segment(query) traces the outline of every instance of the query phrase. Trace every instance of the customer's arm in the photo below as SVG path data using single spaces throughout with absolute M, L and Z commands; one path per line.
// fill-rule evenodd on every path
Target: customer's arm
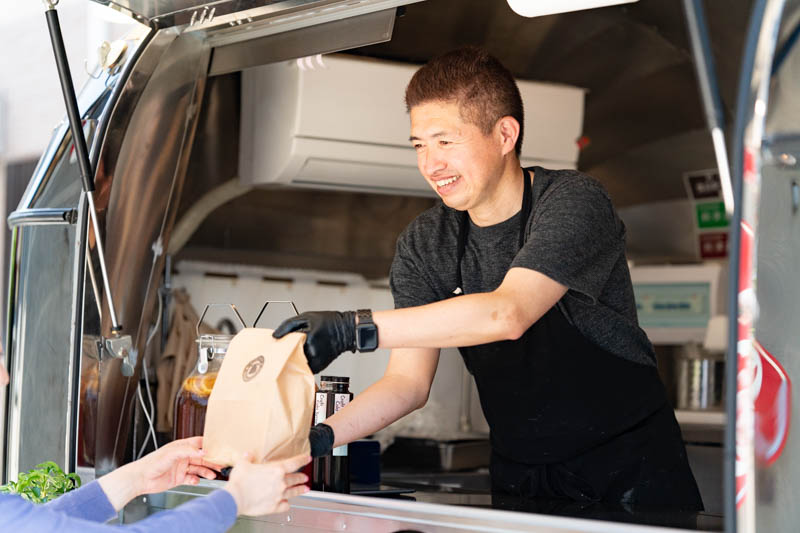
M 68 515 L 59 511 L 59 505 L 35 506 L 19 497 L 0 495 L 0 531 L 22 531 L 38 533 L 107 533 L 121 529 L 126 532 L 147 533 L 164 531 L 193 533 L 220 532 L 228 530 L 235 521 L 237 514 L 260 515 L 286 511 L 289 507 L 288 500 L 307 491 L 305 474 L 295 472 L 311 459 L 307 456 L 298 456 L 290 459 L 260 464 L 241 462 L 234 467 L 230 480 L 223 490 L 218 490 L 205 497 L 195 499 L 177 508 L 160 512 L 133 524 L 122 526 L 103 525 L 91 520 Z M 114 507 L 108 497 L 98 495 L 102 492 L 101 483 L 93 482 L 75 492 L 73 498 L 83 506 L 88 506 L 92 502 L 104 506 L 107 516 Z M 105 519 L 113 517 L 115 513 L 111 512 Z M 97 513 L 94 518 L 101 519 L 101 513 Z M 117 475 L 112 481 L 123 478 Z M 112 487 L 112 493 L 119 487 Z
M 23 531 L 31 533 L 109 533 L 120 530 L 126 533 L 151 533 L 164 531 L 194 533 L 217 533 L 226 531 L 234 524 L 237 513 L 236 503 L 230 493 L 224 490 L 219 490 L 205 497 L 195 499 L 175 509 L 157 513 L 133 524 L 122 526 L 107 525 L 88 519 L 80 518 L 59 512 L 54 508 L 42 505 L 37 506 L 17 496 L 0 496 L 0 531 Z M 107 519 L 115 517 L 113 513 Z
M 106 522 L 115 516 L 117 511 L 107 497 L 99 482 L 95 480 L 77 489 L 67 493 L 41 506 L 43 508 L 68 516 L 99 522 Z
M 171 442 L 139 460 L 125 465 L 75 491 L 69 492 L 45 505 L 54 511 L 76 517 L 102 522 L 106 521 L 127 504 L 130 500 L 139 495 L 161 492 L 180 484 L 196 484 L 199 476 L 209 479 L 215 478 L 215 472 L 202 459 L 202 436 Z

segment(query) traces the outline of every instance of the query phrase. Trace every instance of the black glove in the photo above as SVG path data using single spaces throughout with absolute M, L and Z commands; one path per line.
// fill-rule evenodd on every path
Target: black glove
M 319 312 L 307 312 L 288 319 L 281 323 L 273 333 L 273 337 L 280 338 L 291 332 L 299 332 L 307 334 L 304 346 L 304 352 L 311 371 L 315 374 L 327 367 L 335 358 L 345 351 L 356 351 L 355 320 L 356 312 L 321 311 Z
M 321 457 L 332 453 L 333 444 L 335 439 L 333 429 L 328 425 L 320 422 L 311 428 L 309 436 L 309 440 L 311 447 L 311 457 Z

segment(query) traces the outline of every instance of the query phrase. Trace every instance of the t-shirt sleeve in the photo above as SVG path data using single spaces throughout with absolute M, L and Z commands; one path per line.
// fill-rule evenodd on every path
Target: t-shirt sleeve
M 530 226 L 526 242 L 513 261 L 511 267 L 521 267 L 535 270 L 568 287 L 569 293 L 591 303 L 595 303 L 607 282 L 614 266 L 624 251 L 624 230 L 608 196 L 599 184 L 581 180 L 570 180 L 555 185 L 539 198 Z
M 397 240 L 396 250 L 390 272 L 390 286 L 394 300 L 395 308 L 403 308 L 424 305 L 438 300 L 435 291 L 420 267 L 422 258 L 415 252 L 411 242 L 410 232 L 406 229 Z

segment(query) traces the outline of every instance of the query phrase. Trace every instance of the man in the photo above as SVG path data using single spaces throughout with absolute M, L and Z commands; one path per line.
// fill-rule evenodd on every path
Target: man
M 37 506 L 15 495 L 0 494 L 0 531 L 24 531 L 34 533 L 50 533 L 55 531 L 67 533 L 98 533 L 118 531 L 118 527 L 103 524 L 112 519 L 130 500 L 139 495 L 162 492 L 180 484 L 196 484 L 201 476 L 212 480 L 216 476 L 211 465 L 203 461 L 202 436 L 173 442 L 135 462 L 129 463 L 80 488 L 67 493 L 46 504 Z M 228 531 L 233 525 L 237 515 L 260 515 L 286 511 L 290 508 L 287 500 L 309 490 L 302 484 L 307 481 L 307 475 L 294 472 L 310 461 L 310 457 L 299 456 L 258 465 L 244 460 L 235 466 L 225 487 L 201 498 L 197 498 L 174 509 L 161 512 L 122 528 L 124 531 L 145 533 L 162 531 L 199 533 Z M 0 393 L 8 382 L 8 374 L 0 360 Z
M 311 312 L 285 321 L 274 333 L 279 337 L 290 331 L 306 332 L 305 352 L 313 372 L 318 372 L 343 351 L 371 351 L 378 347 L 393 349 L 385 375 L 343 410 L 312 430 L 312 455 L 322 454 L 339 445 L 371 434 L 426 403 L 441 347 L 458 347 L 477 384 L 483 410 L 491 430 L 493 492 L 515 496 L 646 506 L 668 506 L 692 511 L 703 508 L 686 456 L 680 433 L 657 372 L 653 347 L 639 327 L 624 246 L 624 228 L 601 184 L 575 170 L 522 169 L 519 160 L 523 129 L 522 100 L 512 75 L 493 57 L 478 49 L 465 47 L 435 59 L 417 71 L 405 91 L 411 122 L 411 142 L 417 153 L 419 170 L 443 202 L 420 215 L 399 237 L 390 280 L 396 307 L 395 311 Z

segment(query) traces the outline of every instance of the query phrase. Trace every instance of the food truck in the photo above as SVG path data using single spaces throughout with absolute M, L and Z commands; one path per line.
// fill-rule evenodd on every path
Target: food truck
M 198 311 L 213 302 L 235 303 L 249 326 L 265 302 L 291 301 L 300 309 L 393 306 L 386 278 L 398 233 L 436 198 L 420 175 L 409 137 L 403 90 L 420 62 L 466 41 L 431 33 L 449 16 L 453 33 L 491 15 L 516 39 L 548 24 L 579 32 L 600 23 L 613 27 L 630 14 L 664 15 L 643 0 L 596 18 L 546 18 L 527 29 L 504 2 L 464 2 L 464 15 L 443 2 L 403 0 L 96 0 L 138 23 L 123 39 L 100 43 L 100 58 L 66 119 L 57 125 L 8 224 L 11 229 L 5 340 L 10 386 L 0 401 L 1 471 L 4 482 L 48 459 L 91 480 L 133 459 L 170 434 L 156 428 L 155 390 L 172 386 L 158 379 L 157 366 L 169 334 L 179 286 L 185 289 Z M 693 78 L 675 91 L 649 80 L 636 125 L 615 118 L 613 105 L 566 76 L 518 80 L 530 126 L 520 155 L 523 165 L 588 170 L 608 187 L 628 228 L 629 257 L 640 322 L 659 353 L 659 368 L 669 388 L 707 511 L 692 514 L 606 513 L 541 508 L 500 510 L 492 505 L 488 476 L 488 434 L 470 377 L 457 357 L 443 357 L 427 409 L 386 429 L 382 481 L 347 495 L 313 491 L 294 500 L 289 513 L 239 520 L 235 530 L 478 531 L 656 531 L 658 527 L 734 532 L 792 531 L 797 517 L 790 490 L 800 476 L 794 453 L 791 377 L 800 363 L 800 329 L 791 326 L 800 303 L 800 189 L 798 171 L 799 1 L 765 0 L 736 3 L 746 16 L 735 84 L 720 82 L 713 60 L 714 41 L 700 3 L 687 0 L 670 8 L 686 32 Z M 120 516 L 128 522 L 214 490 L 222 480 L 135 500 Z M 696 127 L 664 142 L 636 143 L 650 117 L 690 115 Z M 331 370 L 349 376 L 356 395 L 381 375 L 387 353 L 363 363 L 344 357 Z M 493 50 L 530 46 L 560 62 L 557 43 L 590 46 L 569 33 L 545 42 L 516 43 L 485 31 L 482 44 Z M 212 311 L 212 327 L 234 334 L 240 325 Z M 422 27 L 431 46 L 415 48 L 414 24 Z M 161 412 L 172 412 L 174 395 L 163 393 Z M 631 88 L 620 80 L 604 87 L 622 94 Z M 636 165 L 648 159 L 653 173 L 642 173 Z M 607 147 L 616 131 L 623 149 Z M 541 72 L 560 72 L 555 62 Z M 52 19 L 57 2 L 46 2 Z M 72 141 L 80 130 L 86 143 Z

